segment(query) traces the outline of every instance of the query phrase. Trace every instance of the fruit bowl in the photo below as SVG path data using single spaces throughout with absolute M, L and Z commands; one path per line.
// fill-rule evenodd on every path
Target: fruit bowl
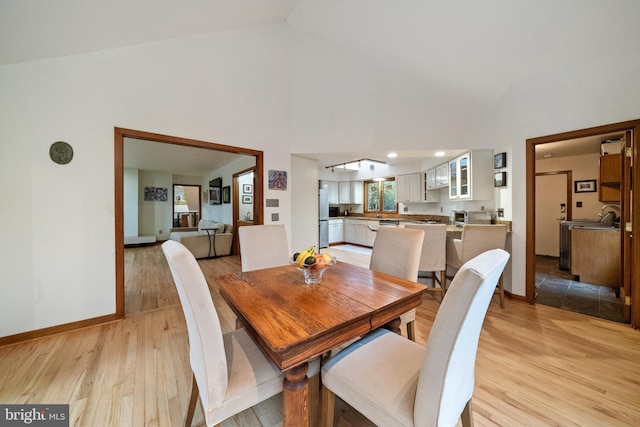
M 330 261 L 319 261 L 314 264 L 310 265 L 299 266 L 291 257 L 289 260 L 290 264 L 292 265 L 302 272 L 304 276 L 305 283 L 309 285 L 321 283 L 323 272 L 329 267 L 336 264 L 337 260 L 335 257 L 331 257 Z

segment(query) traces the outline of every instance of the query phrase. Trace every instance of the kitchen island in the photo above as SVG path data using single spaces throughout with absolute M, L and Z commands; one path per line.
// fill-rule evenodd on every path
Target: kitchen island
M 608 287 L 619 288 L 621 284 L 621 234 L 619 228 L 585 227 L 574 227 L 571 231 L 571 274 L 578 276 L 581 282 Z

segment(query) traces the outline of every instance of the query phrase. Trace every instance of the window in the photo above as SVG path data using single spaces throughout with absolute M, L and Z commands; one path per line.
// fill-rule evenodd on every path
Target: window
M 397 213 L 396 194 L 396 185 L 395 178 L 383 178 L 375 181 L 365 181 L 365 198 L 366 202 L 365 207 L 365 212 L 378 212 Z

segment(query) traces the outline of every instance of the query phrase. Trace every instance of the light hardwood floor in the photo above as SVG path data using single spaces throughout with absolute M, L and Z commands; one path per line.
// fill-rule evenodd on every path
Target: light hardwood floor
M 186 327 L 173 282 L 160 248 L 156 246 L 126 249 L 125 253 L 127 316 L 124 320 L 0 348 L 0 403 L 70 403 L 72 426 L 180 426 L 185 413 L 191 378 Z M 640 426 L 640 333 L 625 325 L 540 305 L 534 306 L 509 300 L 503 311 L 495 299 L 490 306 L 482 331 L 477 359 L 474 401 L 474 419 L 477 426 Z M 235 318 L 218 293 L 214 276 L 241 270 L 238 257 L 199 261 L 207 279 L 225 331 L 234 328 Z M 282 426 L 281 397 L 277 396 L 224 422 L 222 426 Z M 439 305 L 437 294 L 427 293 L 418 309 L 416 321 L 416 340 L 424 345 Z M 369 422 L 340 402 L 336 410 L 335 426 L 343 427 L 370 426 Z M 194 425 L 203 423 L 202 413 L 198 408 Z M 348 255 L 342 254 L 342 262 L 349 261 Z M 367 262 L 363 257 L 351 262 Z

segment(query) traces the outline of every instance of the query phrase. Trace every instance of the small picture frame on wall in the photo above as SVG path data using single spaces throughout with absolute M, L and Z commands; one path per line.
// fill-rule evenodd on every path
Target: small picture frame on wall
M 287 172 L 278 170 L 268 170 L 268 188 L 271 190 L 287 190 Z
M 499 172 L 494 174 L 494 187 L 505 187 L 507 184 L 507 172 Z
M 242 198 L 242 203 L 245 204 L 251 204 L 252 202 L 252 196 L 248 195 L 243 195 Z
M 247 194 L 251 195 L 252 193 L 252 185 L 250 184 L 243 184 L 243 194 Z
M 222 188 L 222 199 L 223 203 L 228 204 L 230 203 L 230 186 L 226 186 Z
M 595 180 L 584 180 L 574 181 L 574 193 L 580 193 L 597 192 L 597 180 L 593 179 Z
M 498 169 L 506 167 L 507 163 L 506 162 L 506 154 L 504 151 L 503 153 L 499 153 L 494 155 L 494 169 Z

